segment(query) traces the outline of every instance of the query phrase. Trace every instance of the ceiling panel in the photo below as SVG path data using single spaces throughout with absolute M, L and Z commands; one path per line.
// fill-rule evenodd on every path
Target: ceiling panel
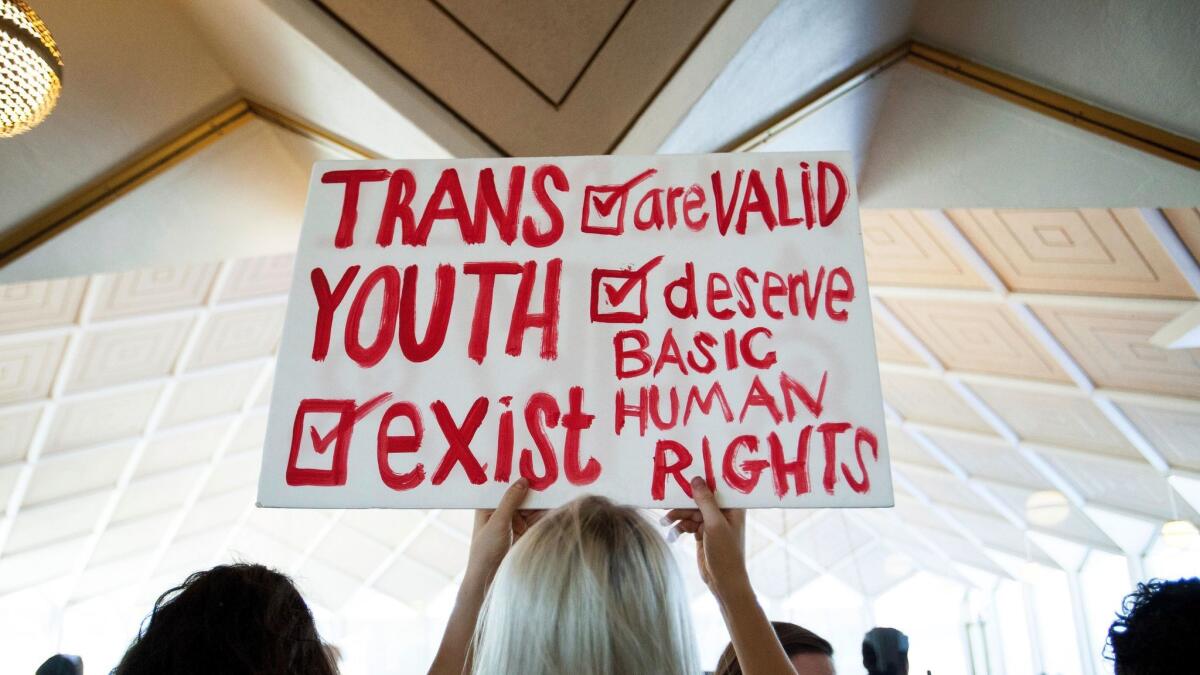
M 32 405 L 0 410 L 0 464 L 17 461 L 25 457 L 39 421 L 43 412 L 43 406 Z
M 92 314 L 93 320 L 103 320 L 199 306 L 203 303 L 211 286 L 218 266 L 210 263 L 137 270 L 116 274 L 102 278 L 95 307 Z
M 100 391 L 69 399 L 61 403 L 53 413 L 52 424 L 43 451 L 47 454 L 70 449 L 103 443 L 115 440 L 140 436 L 159 397 L 162 386 L 156 384 L 122 389 L 114 392 Z
M 36 339 L 6 339 L 0 342 L 0 404 L 44 398 L 48 396 L 66 343 L 66 336 L 53 336 Z
M 196 352 L 188 364 L 189 370 L 266 356 L 273 353 L 278 343 L 282 328 L 285 304 L 281 301 L 266 306 L 216 310 L 205 325 L 197 344 Z
M 1054 209 L 964 210 L 952 209 L 946 212 L 987 259 L 1009 288 L 1017 291 L 1078 293 L 1131 296 L 1194 298 L 1195 294 L 1148 228 L 1137 209 Z
M 917 365 L 924 365 L 923 359 L 905 345 L 887 325 L 876 319 L 873 323 L 877 358 L 881 361 Z
M 1191 252 L 1195 259 L 1200 260 L 1200 208 L 1163 208 L 1163 212 L 1185 245 Z
M 253 365 L 197 374 L 179 383 L 175 388 L 160 424 L 163 429 L 174 425 L 236 412 L 241 408 L 244 402 L 245 392 L 249 392 L 262 369 L 261 365 Z
M 13 523 L 8 539 L 0 553 L 6 556 L 90 533 L 93 529 L 105 504 L 110 496 L 109 490 L 96 492 L 21 509 Z
M 1140 459 L 1140 453 L 1092 402 L 1088 396 L 1074 387 L 1051 391 L 1033 390 L 1027 387 L 1019 387 L 996 384 L 972 383 L 969 387 L 985 401 L 1023 440 L 1086 450 L 1091 452 Z
M 1074 506 L 1070 506 L 1066 516 L 1062 521 L 1049 525 L 1032 525 L 1033 529 L 1049 532 L 1061 536 L 1114 550 L 1116 546 L 1101 530 L 1097 528 L 1087 516 Z M 986 486 L 992 494 L 1025 520 L 1026 517 L 1026 502 L 1035 490 L 1028 487 L 1015 486 L 1011 484 L 988 481 Z M 1048 485 L 1037 489 L 1051 489 Z
M 230 270 L 221 291 L 219 301 L 222 303 L 274 295 L 286 295 L 292 279 L 294 264 L 294 255 L 290 254 L 244 258 L 232 261 Z
M 68 377 L 65 391 L 72 392 L 96 389 L 100 387 L 167 375 L 171 372 L 194 320 L 190 316 L 144 322 L 134 325 L 100 328 L 85 334 L 73 370 Z
M 934 375 L 920 375 L 912 373 L 900 373 L 883 370 L 881 374 L 881 382 L 885 400 L 897 410 L 905 419 L 984 433 L 992 431 L 987 423 L 970 408 L 956 392 Z
M 1163 456 L 1171 466 L 1200 472 L 1200 401 L 1176 399 L 1161 399 L 1153 402 L 1120 402 L 1120 408 Z
M 1193 397 L 1200 391 L 1200 350 L 1165 350 L 1151 345 L 1149 339 L 1165 324 L 1176 318 L 1177 313 L 1033 304 L 1032 309 L 1099 386 Z
M 962 302 L 892 298 L 884 301 L 945 366 L 952 369 L 1053 381 L 1068 381 L 1068 377 L 1051 357 L 1022 326 L 1018 318 L 1002 302 Z
M 161 473 L 131 481 L 123 495 L 112 517 L 113 522 L 119 522 L 153 514 L 173 510 L 184 502 L 200 474 L 199 468 L 186 468 Z
M 114 487 L 134 447 L 134 441 L 66 452 L 48 457 L 36 465 L 22 503 L 26 506 L 31 506 L 90 491 Z
M 196 464 L 209 460 L 217 448 L 221 440 L 229 430 L 227 421 L 217 421 L 190 425 L 159 434 L 147 443 L 134 475 L 140 477 L 168 470 Z
M 1068 478 L 1088 500 L 1142 514 L 1151 518 L 1167 520 L 1179 517 L 1174 510 L 1179 507 L 1184 517 L 1196 518 L 1182 499 L 1171 500 L 1171 490 L 1163 476 L 1146 464 L 1115 460 L 1072 452 L 1043 450 L 1038 453 Z
M 1036 489 L 1048 489 L 1052 486 L 1006 442 L 1000 439 L 936 431 L 925 431 L 926 436 L 944 452 L 970 476 L 1025 486 Z
M 887 445 L 890 458 L 911 464 L 916 464 L 936 468 L 942 468 L 942 464 L 917 443 L 908 433 L 901 428 L 893 425 L 887 425 Z
M 320 3 L 399 69 L 419 83 L 504 152 L 516 156 L 605 153 L 612 148 L 724 8 L 728 0 L 633 0 L 629 2 L 605 2 L 560 5 L 542 0 L 528 7 L 491 1 L 484 3 L 406 0 L 398 5 L 386 0 L 324 0 Z M 578 19 L 595 16 L 596 23 L 589 27 Z
M 68 325 L 75 322 L 87 280 L 84 276 L 8 285 L 0 287 L 0 334 L 25 331 L 34 329 Z
M 986 284 L 922 212 L 913 210 L 895 210 L 861 209 L 860 216 L 869 283 L 873 285 L 897 285 L 984 289 Z
M 625 11 L 633 4 L 633 0 L 528 0 L 518 3 L 501 0 L 434 0 L 437 4 L 547 98 L 559 102 L 584 70 L 592 56 L 600 49 L 609 33 L 616 28 Z
M 400 556 L 380 577 L 375 584 L 375 588 L 419 611 L 423 609 L 435 598 L 447 588 L 450 583 L 450 578 L 429 567 Z

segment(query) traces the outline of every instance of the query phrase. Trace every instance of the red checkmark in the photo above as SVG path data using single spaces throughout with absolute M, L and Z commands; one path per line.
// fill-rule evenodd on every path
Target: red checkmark
M 603 286 L 610 305 L 614 307 L 620 304 L 638 284 L 644 283 L 649 272 L 664 260 L 661 255 L 654 258 L 630 274 L 619 287 L 607 282 Z
M 309 432 L 314 450 L 319 454 L 324 454 L 331 444 L 335 441 L 343 425 L 339 424 L 332 429 L 324 436 L 319 435 L 315 426 L 309 426 Z M 367 401 L 355 409 L 350 424 L 355 424 L 377 407 L 391 398 L 391 393 L 385 393 Z
M 648 169 L 621 184 L 601 185 L 590 185 L 585 187 L 585 202 L 583 215 L 581 221 L 581 230 L 587 233 L 617 235 L 623 231 L 623 218 L 625 206 L 629 191 L 636 185 L 657 173 L 657 169 Z M 600 216 L 607 218 L 617 211 L 617 222 L 611 225 L 593 224 L 590 217 L 593 210 Z M 619 203 L 620 209 L 616 209 Z

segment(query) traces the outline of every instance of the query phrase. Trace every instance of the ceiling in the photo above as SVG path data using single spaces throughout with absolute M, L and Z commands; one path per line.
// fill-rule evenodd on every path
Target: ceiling
M 1065 550 L 1094 548 L 1117 552 L 1130 545 L 1123 522 L 1143 523 L 1141 551 L 1166 519 L 1198 517 L 1189 505 L 1200 505 L 1200 360 L 1194 350 L 1157 350 L 1148 338 L 1198 300 L 1200 266 L 1175 232 L 1195 234 L 1197 210 L 863 210 L 863 229 L 897 492 L 896 509 L 847 512 L 765 510 L 752 513 L 750 546 L 756 583 L 772 598 L 790 593 L 778 571 L 787 567 L 793 581 L 829 573 L 872 595 L 919 568 L 971 582 L 980 572 L 1003 576 L 1028 555 L 1052 565 Z M 74 603 L 115 591 L 152 593 L 193 569 L 237 557 L 260 560 L 296 574 L 313 602 L 333 612 L 365 593 L 380 593 L 419 612 L 448 589 L 464 564 L 471 517 L 464 511 L 317 511 L 253 508 L 266 408 L 293 260 L 284 254 L 0 286 L 0 503 L 8 504 L 0 530 L 0 595 L 40 584 Z M 1071 500 L 1067 518 L 1050 526 L 1028 523 L 1025 505 L 1030 493 L 1058 489 Z
M 422 613 L 448 594 L 464 560 L 470 523 L 466 512 L 259 510 L 253 502 L 270 382 L 309 166 L 315 158 L 365 153 L 410 158 L 587 152 L 700 152 L 740 145 L 755 151 L 850 149 L 854 155 L 898 503 L 892 510 L 753 512 L 749 544 L 756 587 L 777 598 L 824 574 L 872 596 L 919 569 L 983 587 L 1031 560 L 1070 568 L 1090 549 L 1139 554 L 1153 543 L 1162 522 L 1200 509 L 1200 358 L 1196 350 L 1160 350 L 1149 341 L 1161 328 L 1197 305 L 1200 282 L 1200 182 L 1197 172 L 898 59 L 797 117 L 796 108 L 912 37 L 1193 140 L 1200 136 L 1196 3 L 1070 2 L 718 0 L 687 4 L 666 0 L 528 5 L 530 13 L 502 11 L 502 3 L 408 0 L 399 13 L 378 2 L 286 0 L 162 0 L 133 4 L 39 0 L 35 5 L 64 47 L 68 81 L 58 108 L 40 128 L 0 144 L 0 237 L 245 97 L 293 122 L 260 114 L 108 201 L 53 240 L 0 269 L 0 599 L 31 588 L 65 605 L 133 596 L 143 605 L 186 572 L 237 556 L 261 560 L 296 574 L 314 605 L 333 613 L 377 602 Z M 1030 523 L 1025 500 L 1052 488 L 1068 498 L 1066 519 L 1050 526 Z M 306 125 L 344 143 L 335 147 L 295 130 Z M 686 563 L 692 592 L 703 589 Z

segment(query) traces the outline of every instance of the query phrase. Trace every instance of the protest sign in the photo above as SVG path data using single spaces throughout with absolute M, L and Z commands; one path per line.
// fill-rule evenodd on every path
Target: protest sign
M 259 489 L 262 506 L 319 507 L 478 507 L 494 505 L 509 483 L 524 475 L 533 487 L 529 507 L 552 507 L 582 493 L 604 494 L 621 503 L 660 507 L 690 505 L 690 478 L 703 476 L 729 507 L 883 506 L 892 504 L 892 490 L 856 196 L 847 154 L 838 153 L 761 154 L 326 162 L 314 166 L 273 390 Z

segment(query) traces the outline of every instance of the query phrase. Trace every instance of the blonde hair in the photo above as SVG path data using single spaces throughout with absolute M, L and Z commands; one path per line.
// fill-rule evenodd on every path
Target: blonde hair
M 700 671 L 684 588 L 678 569 L 660 533 L 634 508 L 618 506 L 605 498 L 588 496 L 574 500 L 547 515 L 519 540 L 502 563 L 487 597 L 474 637 L 473 673 L 489 675 L 638 675 L 697 675 Z

